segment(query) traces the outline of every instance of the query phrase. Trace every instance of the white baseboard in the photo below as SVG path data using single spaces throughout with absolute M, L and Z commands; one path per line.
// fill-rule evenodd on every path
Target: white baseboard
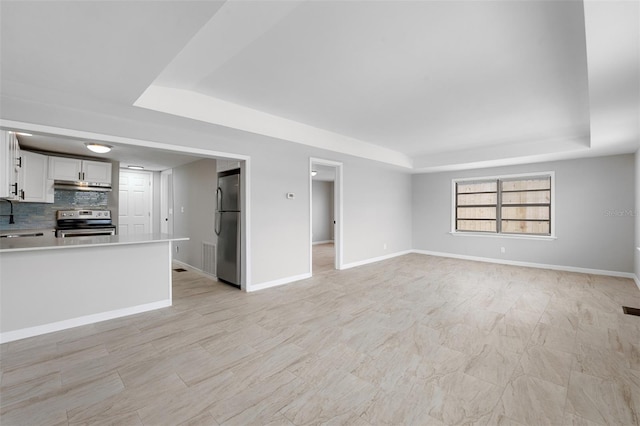
M 251 292 L 265 289 L 286 284 L 305 279 L 311 278 L 311 273 L 307 273 L 289 277 L 262 283 L 253 285 L 247 288 L 246 292 Z
M 177 264 L 182 267 L 205 277 L 210 278 L 217 280 L 217 276 L 215 275 L 209 274 L 205 272 L 200 269 L 193 266 L 184 262 L 173 259 L 172 258 L 172 262 Z
M 161 301 L 119 309 L 70 319 L 42 325 L 11 331 L 0 333 L 0 343 L 4 343 L 36 336 L 49 333 L 104 321 L 172 306 L 171 300 L 163 300 Z
M 326 244 L 330 243 L 334 243 L 334 240 L 326 240 L 322 241 L 317 241 L 312 243 L 312 245 Z
M 637 279 L 633 273 L 594 269 L 568 266 L 517 261 L 508 260 L 464 255 L 415 249 L 410 252 L 414 253 L 440 257 L 443 257 L 483 262 L 527 267 L 543 269 L 557 270 L 571 272 L 608 276 L 628 278 L 635 278 L 638 285 Z
M 353 262 L 347 264 L 343 264 L 341 270 L 349 269 L 360 266 L 385 260 L 404 255 L 414 252 L 411 250 L 406 250 L 404 251 L 396 252 L 390 254 L 364 260 Z
M 247 292 L 251 292 L 286 284 L 310 278 L 312 277 L 312 273 L 306 273 L 300 275 L 289 277 L 254 285 L 247 289 Z M 343 264 L 341 270 L 347 269 L 396 257 L 411 253 L 411 249 L 406 251 L 398 252 L 374 258 L 364 260 L 347 264 Z

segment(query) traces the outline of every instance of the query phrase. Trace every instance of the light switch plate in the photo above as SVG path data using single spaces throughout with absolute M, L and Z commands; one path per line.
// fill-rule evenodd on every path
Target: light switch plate
M 292 192 L 286 194 L 287 199 L 294 199 L 295 197 L 295 193 L 290 193 Z

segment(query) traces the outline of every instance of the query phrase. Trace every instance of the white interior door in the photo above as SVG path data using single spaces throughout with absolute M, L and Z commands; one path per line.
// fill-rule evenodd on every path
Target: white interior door
M 152 193 L 152 174 L 148 172 L 120 170 L 119 199 L 119 218 L 118 235 L 124 235 L 144 234 L 151 233 Z

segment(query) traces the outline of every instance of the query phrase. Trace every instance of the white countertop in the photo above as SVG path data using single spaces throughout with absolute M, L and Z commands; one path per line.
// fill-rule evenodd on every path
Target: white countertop
M 73 248 L 121 245 L 142 244 L 175 241 L 184 241 L 190 239 L 186 237 L 177 237 L 167 234 L 153 233 L 155 234 L 147 234 L 124 236 L 87 236 L 79 237 L 59 238 L 49 235 L 35 237 L 0 238 L 0 253 L 4 253 L 22 251 L 29 251 Z

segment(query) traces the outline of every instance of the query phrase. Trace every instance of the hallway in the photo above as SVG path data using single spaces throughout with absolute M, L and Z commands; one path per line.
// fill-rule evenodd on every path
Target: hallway
M 313 267 L 312 271 L 314 275 L 320 273 L 322 273 L 335 270 L 335 252 L 333 243 L 325 243 L 323 244 L 319 244 L 313 245 L 312 253 L 313 257 L 313 261 L 312 263 Z

